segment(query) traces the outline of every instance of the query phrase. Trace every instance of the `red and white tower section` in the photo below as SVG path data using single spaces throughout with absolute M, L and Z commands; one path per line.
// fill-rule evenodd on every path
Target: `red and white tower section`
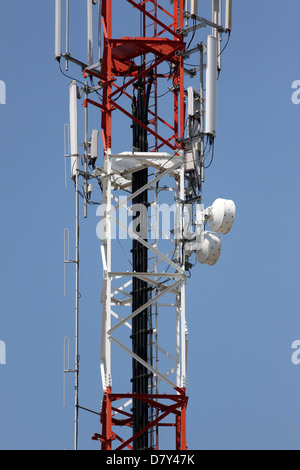
M 76 191 L 76 232 L 78 236 L 80 203 L 82 196 L 84 217 L 98 187 L 103 200 L 97 211 L 101 217 L 98 232 L 101 243 L 101 258 L 103 271 L 100 363 L 103 387 L 100 422 L 92 439 L 99 441 L 102 450 L 140 450 L 159 449 L 167 430 L 174 439 L 167 438 L 171 449 L 187 451 L 187 379 L 188 329 L 186 305 L 186 294 L 192 268 L 200 263 L 213 266 L 219 259 L 222 247 L 221 235 L 231 230 L 235 217 L 235 205 L 231 200 L 217 199 L 208 209 L 202 206 L 202 196 L 206 175 L 214 159 L 214 143 L 217 136 L 217 85 L 222 67 L 222 52 L 230 38 L 232 18 L 232 0 L 212 0 L 212 18 L 206 19 L 199 15 L 198 0 L 87 0 L 87 9 L 77 13 L 82 16 L 87 11 L 87 61 L 80 60 L 70 51 L 69 30 L 70 1 L 56 0 L 56 40 L 55 55 L 60 65 L 65 64 L 64 74 L 72 78 L 69 88 L 70 103 L 69 146 L 66 156 L 71 161 L 71 175 Z M 76 303 L 75 366 L 73 371 L 75 375 L 75 450 L 78 446 L 79 336 L 79 240 L 76 236 Z M 79 143 L 78 122 L 79 102 L 82 106 L 84 117 L 84 141 Z M 127 33 L 123 38 L 116 35 L 121 13 L 126 19 Z M 117 130 L 118 122 L 122 122 L 122 133 L 128 132 L 127 146 L 122 148 Z M 66 51 L 62 52 L 62 17 L 65 10 L 66 16 Z M 90 114 L 94 115 L 97 109 L 99 118 L 90 129 Z M 121 245 L 123 252 L 121 256 L 115 256 Z M 191 332 L 190 341 L 197 341 Z

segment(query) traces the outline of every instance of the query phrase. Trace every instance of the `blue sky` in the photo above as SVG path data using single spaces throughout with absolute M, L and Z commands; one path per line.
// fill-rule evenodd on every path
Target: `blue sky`
M 300 389 L 300 367 L 291 364 L 292 342 L 300 339 L 299 294 L 299 139 L 300 107 L 292 104 L 292 82 L 300 80 L 299 59 L 299 4 L 293 0 L 271 1 L 246 0 L 234 3 L 234 25 L 230 43 L 223 56 L 223 70 L 219 83 L 218 135 L 213 166 L 209 169 L 204 190 L 204 203 L 209 206 L 218 196 L 233 199 L 238 207 L 235 227 L 224 240 L 222 257 L 216 267 L 196 266 L 187 288 L 187 316 L 189 331 L 189 377 L 188 440 L 190 449 L 299 449 Z M 6 105 L 0 105 L 1 203 L 2 225 L 0 235 L 0 340 L 6 343 L 7 365 L 0 365 L 0 449 L 73 449 L 73 378 L 66 377 L 66 407 L 63 407 L 63 338 L 69 336 L 73 361 L 74 308 L 72 267 L 67 267 L 67 297 L 63 296 L 63 230 L 69 226 L 73 243 L 74 197 L 71 185 L 64 189 L 63 126 L 68 120 L 68 79 L 61 75 L 54 59 L 54 1 L 18 0 L 14 2 L 1 2 L 0 29 L 0 79 L 6 83 L 7 91 Z M 99 371 L 101 262 L 99 244 L 95 231 L 97 220 L 93 207 L 87 221 L 82 224 L 81 259 L 81 404 L 95 410 L 100 409 L 101 383 Z M 97 449 L 90 437 L 100 431 L 97 416 L 80 413 L 79 448 Z M 79 16 L 72 15 L 72 48 L 85 57 L 85 32 Z M 116 21 L 122 36 L 130 19 L 118 11 Z M 206 16 L 211 2 L 207 0 L 200 14 Z M 126 138 L 125 131 L 121 131 L 119 142 Z M 205 38 L 203 31 L 194 41 Z

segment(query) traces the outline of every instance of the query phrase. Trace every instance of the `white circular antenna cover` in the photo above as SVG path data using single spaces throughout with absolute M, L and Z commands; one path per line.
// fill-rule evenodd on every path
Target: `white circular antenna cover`
M 213 203 L 211 208 L 212 212 L 212 216 L 209 219 L 210 228 L 215 232 L 225 234 L 229 233 L 234 223 L 236 214 L 236 208 L 235 204 L 232 200 L 218 199 Z
M 208 265 L 212 266 L 216 264 L 220 257 L 222 248 L 222 242 L 221 238 L 218 234 L 207 231 L 203 233 L 204 239 L 201 249 L 197 251 L 196 255 L 199 263 Z

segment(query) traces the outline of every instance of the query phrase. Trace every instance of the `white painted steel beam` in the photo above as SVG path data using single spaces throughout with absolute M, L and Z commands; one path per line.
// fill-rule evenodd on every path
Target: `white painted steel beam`
M 110 334 L 127 322 L 144 310 L 146 309 L 154 303 L 168 292 L 169 292 L 173 289 L 178 286 L 183 282 L 181 280 L 174 283 L 169 286 L 162 292 L 158 294 L 142 306 L 137 309 L 120 322 L 116 325 L 107 331 L 108 334 Z
M 163 381 L 164 381 L 173 388 L 176 388 L 176 384 L 169 380 L 166 375 L 163 374 L 153 367 L 148 363 L 141 358 L 130 350 L 123 344 L 115 338 L 111 336 L 111 341 L 112 341 L 127 353 L 134 359 L 140 363 L 146 368 L 151 371 L 154 375 L 159 377 Z

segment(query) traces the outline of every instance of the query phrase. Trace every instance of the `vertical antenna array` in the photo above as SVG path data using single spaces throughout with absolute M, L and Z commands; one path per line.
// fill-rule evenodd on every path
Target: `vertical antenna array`
M 187 355 L 188 333 L 186 317 L 186 287 L 195 258 L 199 263 L 214 265 L 220 257 L 222 245 L 221 234 L 227 234 L 233 226 L 236 205 L 231 201 L 218 198 L 211 207 L 203 209 L 202 196 L 205 174 L 214 159 L 214 142 L 217 136 L 217 85 L 222 66 L 221 60 L 223 35 L 227 34 L 229 39 L 232 27 L 232 0 L 212 0 L 212 20 L 198 16 L 199 0 L 172 0 L 168 6 L 161 0 L 118 0 L 118 7 L 113 0 L 87 0 L 86 9 L 87 33 L 87 56 L 84 62 L 73 55 L 69 37 L 70 3 L 65 0 L 66 26 L 66 51 L 62 53 L 62 1 L 55 0 L 55 57 L 63 74 L 60 61 L 65 60 L 67 70 L 78 67 L 84 75 L 76 79 L 70 76 L 69 91 L 69 128 L 71 178 L 75 186 L 75 261 L 64 260 L 75 265 L 75 367 L 69 370 L 69 339 L 67 372 L 75 373 L 75 411 L 74 448 L 78 449 L 79 410 L 89 411 L 100 416 L 101 431 L 94 434 L 93 440 L 100 441 L 102 450 L 136 450 L 159 449 L 162 429 L 175 429 L 174 449 L 187 450 Z M 103 200 L 98 209 L 103 209 L 99 233 L 103 271 L 102 301 L 102 323 L 100 365 L 103 388 L 102 408 L 100 413 L 82 407 L 79 402 L 79 239 L 80 200 L 82 196 L 84 219 L 88 216 L 88 206 L 93 203 L 93 186 L 101 188 Z M 127 379 L 132 382 L 132 390 L 119 391 L 112 345 L 121 353 L 119 367 L 125 368 L 125 356 L 130 360 L 132 367 Z M 113 134 L 113 121 L 122 115 L 127 119 L 128 134 L 132 133 L 132 148 L 116 150 L 121 145 Z M 112 37 L 113 25 L 122 9 L 128 21 L 128 33 L 124 38 Z M 82 101 L 84 108 L 84 139 L 80 155 L 78 124 L 78 101 Z M 117 229 L 131 239 L 132 261 L 115 233 Z M 101 119 L 90 128 L 90 107 L 98 108 Z M 126 269 L 115 254 L 118 243 L 130 264 Z M 169 214 L 165 214 L 167 200 L 173 216 L 170 226 L 164 226 Z M 206 34 L 206 41 L 199 41 L 198 34 L 211 27 L 211 34 Z M 124 218 L 116 216 L 124 210 L 132 223 L 124 223 Z M 102 140 L 103 161 L 99 161 L 99 136 Z M 115 432 L 116 426 L 125 432 L 123 437 Z M 189 66 L 192 57 L 196 57 L 197 66 Z M 135 24 L 140 24 L 140 30 L 132 32 Z M 206 230 L 207 222 L 213 231 Z M 160 225 L 162 214 L 164 223 Z

